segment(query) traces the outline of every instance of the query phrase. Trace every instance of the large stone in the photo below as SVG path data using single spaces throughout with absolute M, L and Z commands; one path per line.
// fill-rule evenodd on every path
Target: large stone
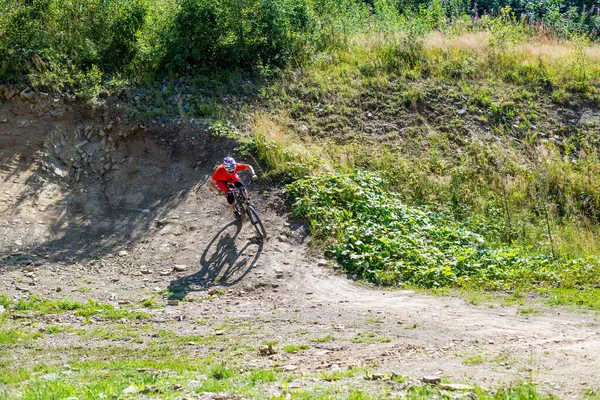
M 187 270 L 188 269 L 187 265 L 175 265 L 174 268 L 175 271 L 182 272 Z
M 41 379 L 49 381 L 55 380 L 59 377 L 57 373 L 51 373 L 41 376 Z
M 422 378 L 423 383 L 436 384 L 441 382 L 441 377 L 436 375 L 434 376 L 426 376 Z
M 583 112 L 578 122 L 579 125 L 589 124 L 592 125 L 600 124 L 600 114 L 588 109 Z
M 78 149 L 84 146 L 88 143 L 88 140 L 84 140 L 78 143 L 73 147 L 76 149 Z
M 259 351 L 260 355 L 261 355 L 265 356 L 269 354 L 268 350 L 268 346 L 264 345 L 263 345 L 259 347 Z
M 451 384 L 441 383 L 437 386 L 442 390 L 459 391 L 473 391 L 474 387 L 470 385 L 462 384 Z
M 33 101 L 35 98 L 35 92 L 31 90 L 31 89 L 28 85 L 22 92 L 21 90 L 20 96 L 25 99 L 28 100 Z
M 385 375 L 381 373 L 373 373 L 373 374 L 365 376 L 366 379 L 373 380 L 380 380 L 384 379 Z
M 137 393 L 138 390 L 137 389 L 135 386 L 131 385 L 132 386 L 129 386 L 122 391 L 122 394 L 126 395 L 129 394 L 133 394 Z

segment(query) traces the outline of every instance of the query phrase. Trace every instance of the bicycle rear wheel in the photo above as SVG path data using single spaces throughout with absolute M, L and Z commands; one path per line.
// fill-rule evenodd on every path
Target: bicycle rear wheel
M 266 239 L 267 235 L 266 231 L 257 211 L 253 205 L 248 205 L 246 209 L 247 214 L 251 223 L 256 230 L 258 239 L 261 240 Z

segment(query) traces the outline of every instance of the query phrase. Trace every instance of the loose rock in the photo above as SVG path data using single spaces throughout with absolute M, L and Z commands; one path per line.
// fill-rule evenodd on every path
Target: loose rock
M 50 381 L 55 380 L 58 378 L 58 374 L 56 373 L 52 373 L 48 374 L 41 376 L 41 380 L 42 379 Z
M 20 94 L 21 97 L 28 100 L 33 100 L 35 97 L 35 92 L 33 92 L 29 86 L 25 88 Z
M 441 383 L 438 385 L 440 389 L 454 391 L 470 391 L 474 390 L 474 387 L 469 385 L 461 384 L 447 384 Z
M 186 271 L 188 267 L 186 266 L 188 265 L 175 265 L 174 268 L 174 270 L 181 272 Z
M 177 306 L 179 305 L 179 301 L 177 300 L 168 300 L 167 303 L 169 306 Z
M 441 377 L 439 376 L 426 376 L 422 378 L 422 381 L 425 383 L 436 384 L 441 382 Z
M 132 386 L 129 386 L 125 389 L 123 390 L 122 394 L 132 394 L 137 393 L 137 388 L 135 386 L 131 385 Z
M 373 374 L 365 376 L 366 379 L 373 380 L 380 380 L 384 378 L 385 376 L 384 374 L 380 373 L 373 373 Z

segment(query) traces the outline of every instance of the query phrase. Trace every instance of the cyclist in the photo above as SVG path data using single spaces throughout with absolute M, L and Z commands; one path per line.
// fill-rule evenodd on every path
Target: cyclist
M 234 204 L 235 200 L 233 195 L 230 191 L 228 184 L 232 184 L 237 188 L 243 187 L 243 184 L 237 172 L 240 171 L 246 170 L 251 173 L 253 182 L 257 180 L 257 176 L 253 168 L 250 164 L 237 163 L 231 156 L 227 156 L 223 160 L 221 165 L 216 170 L 212 176 L 212 179 L 209 185 L 209 188 L 216 193 L 222 192 L 226 195 L 229 206 L 233 212 L 236 219 L 242 217 L 235 208 Z

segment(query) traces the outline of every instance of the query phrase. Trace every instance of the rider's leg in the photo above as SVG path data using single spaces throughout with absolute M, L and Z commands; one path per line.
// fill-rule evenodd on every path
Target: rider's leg
M 238 211 L 236 210 L 235 205 L 235 199 L 233 193 L 229 192 L 228 194 L 227 192 L 227 201 L 230 208 L 236 218 L 239 218 L 240 216 Z
M 234 206 L 235 200 L 233 195 L 230 191 L 229 187 L 228 187 L 226 182 L 217 181 L 216 184 L 219 190 L 224 194 L 227 199 L 228 205 L 231 210 L 231 211 L 235 213 L 235 204 Z

